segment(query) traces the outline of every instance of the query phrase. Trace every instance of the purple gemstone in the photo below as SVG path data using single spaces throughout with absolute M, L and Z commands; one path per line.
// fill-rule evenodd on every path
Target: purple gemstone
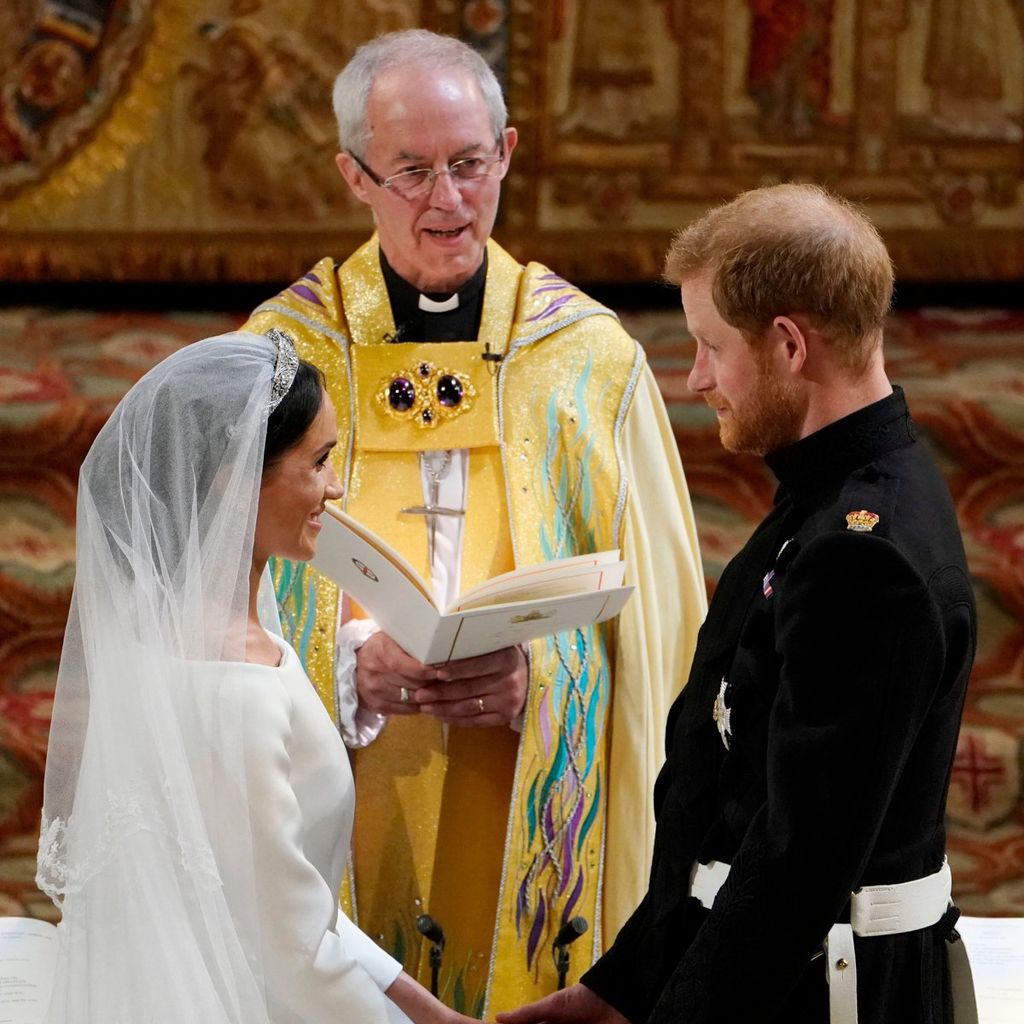
M 422 413 L 422 422 L 430 424 L 433 420 L 433 413 L 429 409 L 425 409 Z
M 391 382 L 388 389 L 388 402 L 392 409 L 399 412 L 403 412 L 409 410 L 415 402 L 416 397 L 415 388 L 409 380 L 403 377 L 398 377 Z
M 418 373 L 421 378 L 425 378 L 429 376 L 432 368 L 430 364 L 425 362 L 421 362 L 418 367 Z
M 458 378 L 452 375 L 443 375 L 437 383 L 437 396 L 441 405 L 450 408 L 458 406 L 463 398 L 463 387 Z

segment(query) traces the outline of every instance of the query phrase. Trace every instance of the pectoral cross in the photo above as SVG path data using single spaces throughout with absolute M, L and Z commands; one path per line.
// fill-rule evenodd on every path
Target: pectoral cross
M 440 467 L 431 466 L 428 453 L 423 453 L 424 465 L 428 479 L 428 504 L 401 508 L 401 513 L 425 516 L 428 533 L 428 560 L 432 573 L 434 566 L 436 532 L 440 516 L 464 516 L 464 511 L 439 505 L 440 482 L 448 473 L 452 459 L 452 451 L 445 451 Z

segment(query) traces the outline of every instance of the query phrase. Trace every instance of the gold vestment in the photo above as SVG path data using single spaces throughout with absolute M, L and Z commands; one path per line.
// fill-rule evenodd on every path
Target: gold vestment
M 635 668 L 623 669 L 619 631 L 613 622 L 531 642 L 530 683 L 522 733 L 509 729 L 450 729 L 426 715 L 392 718 L 376 741 L 355 753 L 357 807 L 353 856 L 355 897 L 345 904 L 360 925 L 424 981 L 428 952 L 413 923 L 425 911 L 442 923 L 447 937 L 441 990 L 445 1001 L 466 1013 L 492 1015 L 554 991 L 556 979 L 550 943 L 564 920 L 583 914 L 592 930 L 573 947 L 571 982 L 591 964 L 645 889 L 652 834 L 650 789 L 660 758 L 665 709 L 684 681 L 705 602 L 692 518 L 671 434 L 642 353 L 608 310 L 538 263 L 524 268 L 491 241 L 479 338 L 469 343 L 388 344 L 395 329 L 374 237 L 339 268 L 328 258 L 255 313 L 245 328 L 261 333 L 275 326 L 294 338 L 300 354 L 323 369 L 339 422 L 336 468 L 346 491 L 344 506 L 399 550 L 428 579 L 427 533 L 422 519 L 398 510 L 422 503 L 419 451 L 469 448 L 461 590 L 514 567 L 609 548 L 626 548 L 638 591 L 619 619 L 629 624 L 623 646 Z M 284 625 L 328 709 L 337 714 L 332 651 L 339 605 L 336 588 L 308 568 L 283 563 L 274 570 Z M 389 381 L 443 373 L 466 382 L 467 409 L 456 416 L 422 402 L 398 416 L 383 399 Z M 632 532 L 667 531 L 636 544 L 628 526 L 639 514 L 628 498 L 637 467 L 626 466 L 622 449 L 641 446 L 623 435 L 635 395 L 642 394 L 643 443 L 652 485 L 642 502 L 669 506 Z M 602 896 L 615 881 L 615 916 L 602 928 Z M 641 635 L 651 614 L 669 634 L 649 640 Z M 665 544 L 662 554 L 645 552 L 650 542 Z M 623 740 L 613 744 L 613 721 Z

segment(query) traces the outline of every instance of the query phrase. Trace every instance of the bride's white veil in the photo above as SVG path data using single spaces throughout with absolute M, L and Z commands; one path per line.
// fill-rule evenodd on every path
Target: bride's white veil
M 221 685 L 226 662 L 243 661 L 252 546 L 268 414 L 295 376 L 294 350 L 285 342 L 239 333 L 195 343 L 163 361 L 134 386 L 102 429 L 81 470 L 78 499 L 76 583 L 60 666 L 45 780 L 44 815 L 36 881 L 62 909 L 61 951 L 50 1020 L 64 1024 L 262 1024 L 267 1021 L 252 853 L 246 785 L 240 702 L 235 691 Z

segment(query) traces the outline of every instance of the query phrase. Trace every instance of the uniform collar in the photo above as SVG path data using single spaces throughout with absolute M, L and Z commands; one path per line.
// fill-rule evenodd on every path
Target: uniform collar
M 846 477 L 858 468 L 888 453 L 913 442 L 916 435 L 902 388 L 895 386 L 892 394 L 820 429 L 807 437 L 767 455 L 765 460 L 783 488 L 795 498 L 817 492 Z

